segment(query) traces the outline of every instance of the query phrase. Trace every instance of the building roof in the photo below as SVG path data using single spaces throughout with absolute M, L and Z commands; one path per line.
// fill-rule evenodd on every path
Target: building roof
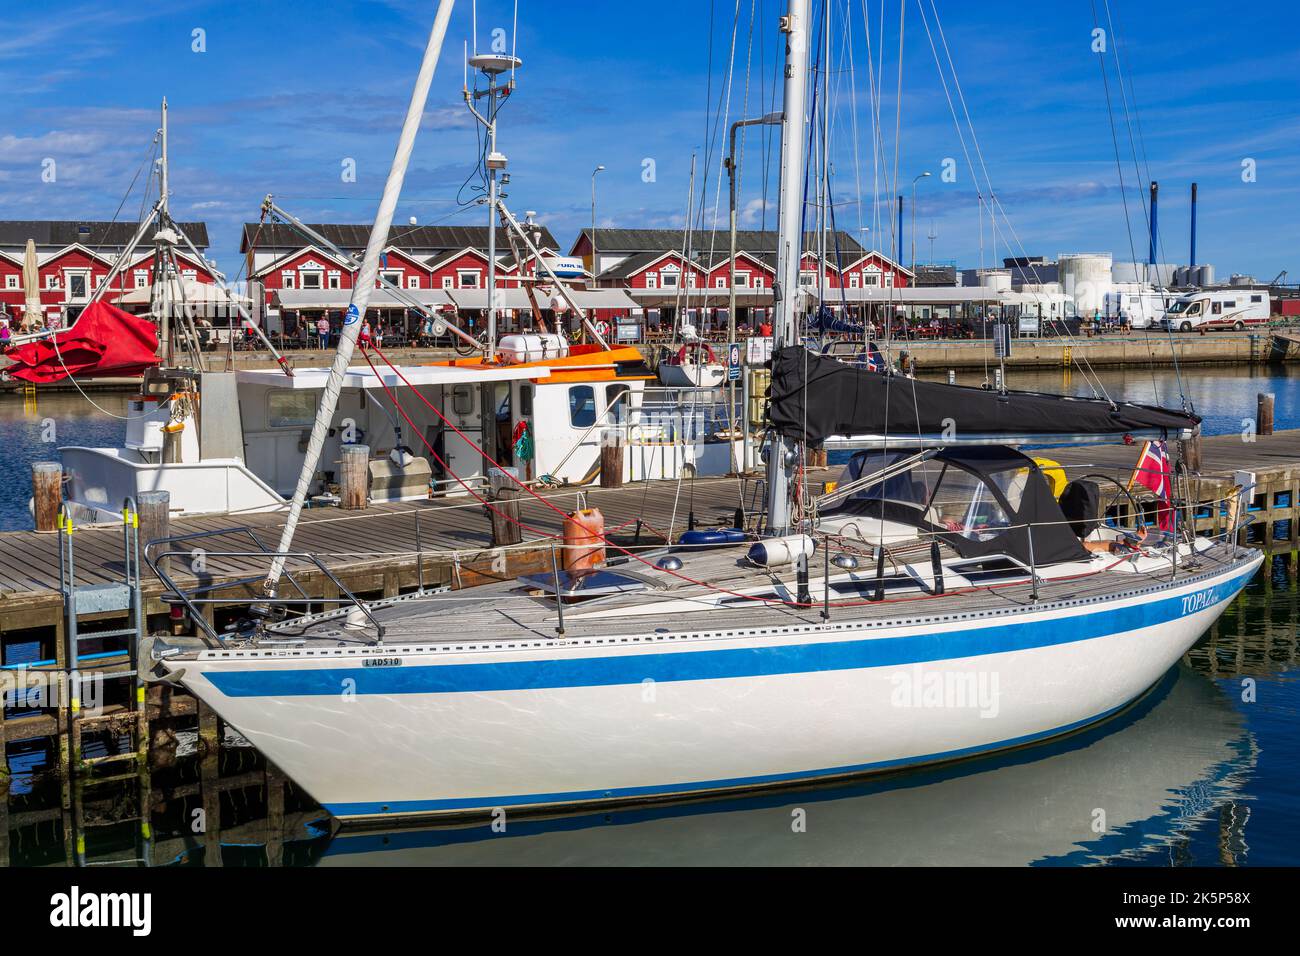
M 110 222 L 83 220 L 53 220 L 49 221 L 0 221 L 0 246 L 24 246 L 29 239 L 34 240 L 37 246 L 60 248 L 78 244 L 94 249 L 105 247 L 121 247 L 127 245 L 138 230 L 140 224 L 133 222 Z M 200 250 L 207 249 L 209 242 L 206 222 L 178 224 Z
M 389 233 L 387 245 L 407 250 L 424 250 L 434 253 L 469 247 L 487 249 L 488 231 L 486 226 L 411 226 L 394 224 Z M 247 253 L 255 238 L 257 247 L 267 249 L 299 248 L 310 241 L 291 225 L 277 223 L 244 223 L 240 247 L 241 253 Z M 307 224 L 309 228 L 341 248 L 352 251 L 364 249 L 368 242 L 372 226 L 368 224 Z M 554 237 L 546 227 L 538 227 L 541 232 L 541 247 L 558 251 L 559 247 Z M 509 249 L 509 242 L 505 235 L 498 231 L 498 248 Z
M 596 248 L 599 253 L 633 253 L 682 249 L 684 236 L 682 229 L 633 229 L 601 228 L 596 231 Z M 777 232 L 773 230 L 737 230 L 737 250 L 760 254 L 775 253 L 777 246 Z M 691 233 L 691 244 L 697 251 L 727 254 L 730 242 L 728 230 L 698 230 Z M 857 257 L 865 251 L 858 241 L 847 232 L 839 231 L 840 255 Z M 805 252 L 818 247 L 816 233 L 806 233 L 804 244 Z M 592 230 L 584 227 L 573 244 L 570 255 L 584 238 L 590 243 Z M 828 259 L 833 254 L 834 241 L 828 244 Z
M 662 259 L 672 256 L 676 262 L 681 256 L 671 250 L 659 250 L 642 252 L 631 255 L 614 266 L 600 273 L 599 279 L 626 279 L 638 273 L 652 264 Z

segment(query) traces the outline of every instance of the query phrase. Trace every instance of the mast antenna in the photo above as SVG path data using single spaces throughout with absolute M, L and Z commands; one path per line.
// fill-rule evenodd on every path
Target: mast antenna
M 483 160 L 489 181 L 488 210 L 487 340 L 484 351 L 486 361 L 495 361 L 497 339 L 497 323 L 499 295 L 496 284 L 496 228 L 501 201 L 499 175 L 507 167 L 507 157 L 497 150 L 497 115 L 501 105 L 515 88 L 515 74 L 522 61 L 513 54 L 491 52 L 480 54 L 476 52 L 467 59 L 467 67 L 483 74 L 487 81 L 487 90 L 470 89 L 467 82 L 464 91 L 466 106 L 487 133 L 487 149 Z M 474 103 L 480 98 L 487 98 L 482 112 Z M 499 78 L 509 71 L 510 79 L 503 84 L 499 84 Z

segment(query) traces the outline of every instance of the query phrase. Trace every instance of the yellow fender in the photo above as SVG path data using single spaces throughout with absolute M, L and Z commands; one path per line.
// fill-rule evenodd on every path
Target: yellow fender
M 1034 461 L 1039 467 L 1045 478 L 1049 481 L 1053 495 L 1058 499 L 1068 482 L 1064 468 L 1057 462 L 1051 459 L 1039 457 L 1034 457 Z

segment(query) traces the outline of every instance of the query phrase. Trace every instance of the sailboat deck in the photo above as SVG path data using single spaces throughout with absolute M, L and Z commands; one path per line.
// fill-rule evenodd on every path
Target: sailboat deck
M 505 584 L 414 599 L 378 610 L 376 616 L 385 628 L 384 645 L 468 646 L 539 640 L 657 640 L 668 634 L 706 634 L 724 631 L 800 628 L 823 625 L 821 573 L 815 565 L 811 574 L 811 607 L 748 599 L 720 592 L 771 592 L 774 583 L 793 586 L 793 572 L 788 566 L 777 574 L 745 565 L 742 550 L 727 549 L 688 556 L 680 573 L 710 585 L 697 585 L 635 562 L 618 566 L 652 582 L 648 589 L 565 605 L 564 634 L 559 635 L 554 599 L 535 589 Z M 880 603 L 867 600 L 874 573 L 864 569 L 852 574 L 853 581 L 866 586 L 860 596 L 832 595 L 829 623 L 897 624 L 902 617 L 916 623 L 996 617 L 1061 604 L 1083 603 L 1164 589 L 1221 570 L 1233 560 L 1230 547 L 1218 545 L 1181 565 L 1173 577 L 1167 564 L 1160 572 L 1100 571 L 1058 580 L 1040 580 L 1036 602 L 1029 582 L 959 588 L 937 596 L 917 587 L 893 593 Z M 347 630 L 335 620 L 312 625 L 303 634 L 310 647 L 373 642 L 373 631 Z M 832 567 L 832 585 L 849 581 L 849 575 Z M 596 613 L 641 607 L 641 613 L 623 615 Z M 655 602 L 665 603 L 664 614 L 653 612 Z M 694 609 L 676 602 L 696 602 Z

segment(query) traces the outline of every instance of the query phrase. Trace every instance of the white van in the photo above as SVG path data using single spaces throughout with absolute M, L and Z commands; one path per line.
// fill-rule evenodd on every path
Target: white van
M 1103 297 L 1102 312 L 1109 318 L 1124 321 L 1132 328 L 1141 329 L 1157 327 L 1177 298 L 1173 293 L 1154 290 L 1130 291 L 1120 290 L 1106 293 Z
M 1268 291 L 1252 289 L 1226 289 L 1192 292 L 1179 297 L 1168 310 L 1160 325 L 1163 329 L 1186 331 L 1201 328 L 1230 328 L 1240 331 L 1248 326 L 1266 324 L 1271 314 L 1271 300 Z

